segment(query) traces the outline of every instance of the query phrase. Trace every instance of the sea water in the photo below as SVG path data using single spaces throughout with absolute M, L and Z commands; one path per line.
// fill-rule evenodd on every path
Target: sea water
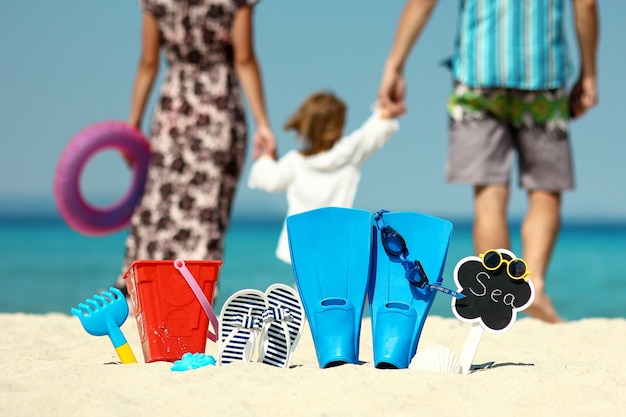
M 50 312 L 69 313 L 70 308 L 112 285 L 120 273 L 126 231 L 100 237 L 84 236 L 70 229 L 60 218 L 52 216 L 0 217 L 0 312 L 19 312 L 40 314 Z M 574 320 L 589 317 L 626 317 L 626 270 L 622 264 L 626 257 L 626 223 L 609 223 L 591 222 L 586 224 L 565 223 L 559 236 L 548 273 L 547 290 L 559 312 L 565 319 Z M 251 288 L 263 290 L 273 283 L 279 282 L 294 285 L 292 268 L 276 258 L 274 253 L 282 221 L 234 219 L 227 236 L 226 251 L 219 278 L 219 291 L 214 307 L 218 313 L 225 299 L 237 290 Z M 456 263 L 473 253 L 471 238 L 471 223 L 453 221 L 454 228 L 444 272 L 444 285 L 454 287 L 453 273 Z M 438 294 L 430 314 L 452 317 L 449 295 Z M 521 252 L 517 227 L 512 227 L 512 249 L 518 256 Z

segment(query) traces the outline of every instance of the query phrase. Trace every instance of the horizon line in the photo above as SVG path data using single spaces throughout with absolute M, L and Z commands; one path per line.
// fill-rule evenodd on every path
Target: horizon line
M 65 221 L 55 208 L 51 210 L 47 209 L 22 211 L 8 210 L 4 207 L 0 207 L 0 222 L 29 221 Z M 598 225 L 626 227 L 626 218 L 601 216 L 569 216 L 563 218 L 561 224 L 564 225 Z M 284 213 L 280 213 L 276 211 L 264 214 L 260 214 L 256 211 L 248 210 L 236 210 L 231 217 L 231 224 L 236 222 L 253 223 L 269 222 L 274 223 L 282 223 L 284 220 Z M 468 216 L 434 216 L 443 218 L 457 224 L 471 225 L 473 221 L 472 217 Z M 516 216 L 510 216 L 509 221 L 511 226 L 519 226 L 522 222 L 523 218 Z

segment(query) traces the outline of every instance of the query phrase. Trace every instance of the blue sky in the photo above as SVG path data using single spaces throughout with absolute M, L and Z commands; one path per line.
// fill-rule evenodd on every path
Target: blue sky
M 3 0 L 0 4 L 0 117 L 2 151 L 0 155 L 0 212 L 54 212 L 52 180 L 59 156 L 70 139 L 84 127 L 102 120 L 126 120 L 139 49 L 140 9 L 134 0 L 84 1 Z M 265 83 L 268 107 L 281 154 L 299 145 L 291 135 L 280 130 L 285 119 L 308 94 L 319 89 L 331 89 L 345 100 L 349 109 L 347 130 L 356 129 L 367 117 L 376 94 L 382 66 L 389 49 L 404 1 L 362 0 L 264 0 L 255 8 L 256 44 Z M 418 45 L 414 48 L 406 69 L 408 88 L 408 114 L 400 120 L 400 129 L 387 146 L 365 163 L 355 206 L 367 209 L 411 210 L 449 218 L 469 218 L 472 212 L 470 186 L 445 184 L 443 173 L 447 138 L 445 104 L 451 85 L 450 74 L 439 63 L 451 53 L 458 3 L 453 0 L 441 0 Z M 601 0 L 601 41 L 599 53 L 600 105 L 572 127 L 577 189 L 565 195 L 563 210 L 565 219 L 626 219 L 626 124 L 626 83 L 623 76 L 626 65 L 626 24 L 626 3 L 622 0 Z M 85 170 L 82 185 L 88 200 L 106 205 L 122 194 L 129 182 L 129 173 L 118 155 L 111 151 L 97 155 Z M 285 197 L 248 189 L 245 180 L 251 160 L 249 156 L 236 202 L 235 215 L 281 216 L 286 209 Z M 525 207 L 525 194 L 516 187 L 511 204 L 511 216 L 521 216 Z M 568 31 L 575 70 L 579 67 L 568 6 Z

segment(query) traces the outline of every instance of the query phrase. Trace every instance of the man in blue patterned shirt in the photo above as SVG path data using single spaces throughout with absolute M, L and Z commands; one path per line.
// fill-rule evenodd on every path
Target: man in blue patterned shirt
M 531 278 L 536 290 L 534 303 L 525 312 L 546 322 L 557 322 L 561 320 L 545 290 L 545 276 L 560 226 L 561 193 L 574 187 L 572 160 L 567 119 L 580 117 L 597 103 L 596 54 L 598 39 L 598 20 L 596 0 L 571 0 L 580 56 L 580 71 L 578 79 L 568 95 L 565 89 L 571 67 L 566 46 L 564 27 L 564 0 L 460 0 L 460 5 L 454 53 L 449 63 L 455 85 L 448 101 L 449 139 L 446 167 L 446 181 L 454 183 L 465 183 L 474 185 L 474 249 L 479 254 L 491 249 L 510 248 L 507 212 L 510 190 L 510 175 L 515 155 L 519 171 L 519 183 L 528 193 L 528 208 L 521 227 L 523 257 L 532 272 Z M 396 114 L 404 111 L 405 84 L 403 70 L 408 55 L 429 18 L 437 0 L 407 0 L 396 31 L 395 39 L 385 65 L 379 90 L 379 103 Z

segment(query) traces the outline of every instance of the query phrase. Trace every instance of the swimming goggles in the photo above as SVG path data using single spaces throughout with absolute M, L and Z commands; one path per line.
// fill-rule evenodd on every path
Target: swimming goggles
M 528 282 L 528 277 L 531 273 L 528 269 L 526 262 L 520 258 L 516 258 L 509 260 L 504 258 L 500 252 L 493 249 L 479 255 L 485 268 L 491 271 L 497 270 L 505 264 L 506 266 L 506 271 L 510 278 L 517 280 L 522 279 Z
M 405 276 L 409 283 L 420 288 L 428 288 L 437 290 L 450 295 L 459 299 L 466 298 L 463 294 L 440 285 L 441 280 L 438 280 L 436 284 L 431 284 L 424 270 L 420 261 L 416 259 L 412 261 L 408 259 L 409 252 L 405 241 L 402 235 L 390 226 L 386 225 L 383 219 L 383 214 L 389 212 L 386 210 L 379 210 L 372 216 L 380 233 L 381 241 L 383 247 L 391 262 L 399 263 L 405 268 Z

